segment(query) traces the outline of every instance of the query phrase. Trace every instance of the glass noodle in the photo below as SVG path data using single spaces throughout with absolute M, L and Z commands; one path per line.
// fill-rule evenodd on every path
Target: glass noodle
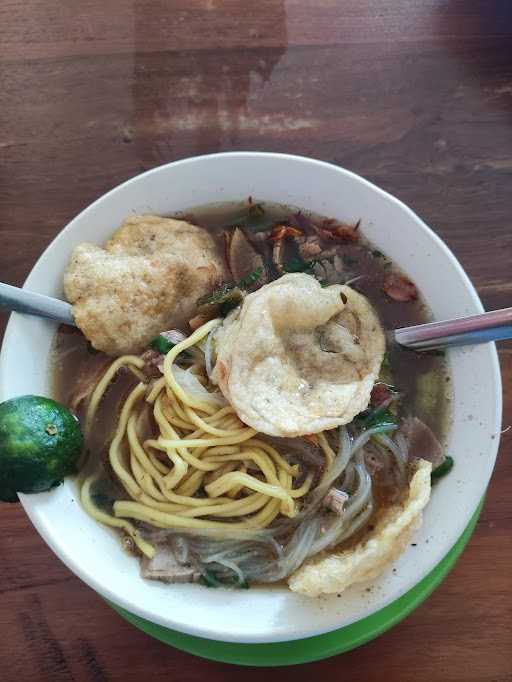
M 181 559 L 192 564 L 204 575 L 211 575 L 211 579 L 243 585 L 249 582 L 277 582 L 289 576 L 309 557 L 339 544 L 357 533 L 369 520 L 375 508 L 372 492 L 372 481 L 365 464 L 364 451 L 365 445 L 383 431 L 378 427 L 351 433 L 347 427 L 339 427 L 338 432 L 339 444 L 335 459 L 312 494 L 305 509 L 293 519 L 282 521 L 250 538 L 220 539 L 214 534 L 206 532 L 196 533 L 192 532 L 182 533 L 175 530 L 159 531 L 144 531 L 148 540 L 157 542 L 170 541 Z M 322 500 L 332 486 L 348 494 L 348 501 L 343 514 L 327 516 L 321 506 Z M 407 452 L 388 436 L 393 452 L 400 452 L 400 459 L 407 457 Z M 385 430 L 388 434 L 395 430 L 396 426 L 387 426 Z
M 361 538 L 380 508 L 396 501 L 408 483 L 408 445 L 400 424 L 410 415 L 416 415 L 438 434 L 442 434 L 446 415 L 444 362 L 436 355 L 406 353 L 394 347 L 387 352 L 378 382 L 397 386 L 382 404 L 370 406 L 369 414 L 335 430 L 305 437 L 281 438 L 266 436 L 245 425 L 211 380 L 216 360 L 215 334 L 221 321 L 211 319 L 193 332 L 162 331 L 170 352 L 151 346 L 158 356 L 150 373 L 144 355 L 125 355 L 110 362 L 107 356 L 91 353 L 91 347 L 80 334 L 61 329 L 57 337 L 56 362 L 57 397 L 77 411 L 83 422 L 91 455 L 81 479 L 83 506 L 98 520 L 119 530 L 131 548 L 148 561 L 169 544 L 178 563 L 193 566 L 208 585 L 227 584 L 242 586 L 252 582 L 275 582 L 287 578 L 309 557 L 336 547 L 338 551 Z M 306 272 L 325 284 L 348 283 L 367 298 L 378 313 L 383 328 L 390 329 L 428 320 L 428 312 L 420 299 L 405 303 L 385 295 L 384 284 L 395 266 L 359 234 L 341 227 L 341 243 L 335 240 L 335 221 L 274 204 L 248 202 L 201 207 L 183 218 L 210 231 L 228 262 L 237 240 L 226 241 L 226 234 L 241 227 L 262 255 L 271 280 L 284 272 Z M 275 229 L 289 224 L 321 251 L 305 261 L 297 239 L 286 236 L 277 247 Z M 235 264 L 245 277 L 234 277 L 235 282 L 249 281 L 249 290 L 262 286 L 254 275 L 265 268 L 246 267 L 238 256 Z M 393 417 L 390 421 L 371 418 L 384 409 Z M 328 503 L 334 494 L 336 504 Z

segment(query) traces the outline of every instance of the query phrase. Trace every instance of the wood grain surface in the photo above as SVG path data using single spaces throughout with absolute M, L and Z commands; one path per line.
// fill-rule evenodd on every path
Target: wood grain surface
M 20 285 L 49 241 L 77 213 L 105 191 L 141 171 L 181 157 L 223 150 L 273 150 L 309 155 L 345 166 L 397 195 L 419 213 L 451 247 L 471 277 L 488 309 L 512 305 L 512 3 L 508 0 L 326 0 L 2 0 L 0 11 L 0 280 Z M 0 681 L 36 680 L 165 680 L 189 682 L 267 678 L 269 682 L 293 674 L 295 680 L 420 681 L 512 681 L 512 430 L 503 435 L 500 455 L 484 510 L 471 543 L 454 570 L 431 598 L 395 629 L 358 650 L 323 662 L 283 671 L 244 670 L 201 660 L 158 643 L 125 623 L 50 552 L 18 505 L 0 505 Z M 504 428 L 512 423 L 512 344 L 500 346 L 505 398 Z M 0 314 L 0 335 L 7 317 Z

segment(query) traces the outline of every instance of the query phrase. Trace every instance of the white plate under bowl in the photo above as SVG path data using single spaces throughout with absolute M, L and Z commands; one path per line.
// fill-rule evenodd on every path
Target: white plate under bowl
M 22 503 L 36 528 L 60 559 L 95 591 L 129 611 L 155 623 L 196 636 L 234 642 L 274 642 L 307 637 L 333 630 L 361 619 L 399 598 L 435 567 L 459 538 L 484 494 L 495 462 L 501 421 L 501 382 L 495 345 L 489 344 L 448 352 L 454 392 L 453 421 L 448 440 L 448 451 L 457 461 L 453 472 L 436 486 L 422 526 L 405 554 L 366 592 L 367 585 L 358 585 L 338 596 L 313 600 L 279 587 L 232 591 L 192 585 L 169 586 L 140 579 L 138 562 L 123 552 L 117 536 L 88 517 L 80 507 L 73 479 L 51 492 L 22 498 Z M 83 241 L 102 244 L 129 214 L 149 212 L 163 215 L 212 202 L 242 200 L 248 197 L 295 206 L 349 222 L 362 218 L 361 231 L 415 281 L 437 319 L 482 312 L 482 305 L 468 277 L 444 243 L 404 204 L 356 175 L 338 167 L 310 159 L 279 154 L 250 152 L 220 154 L 183 160 L 151 170 L 119 186 L 88 207 L 63 230 L 41 256 L 25 283 L 27 289 L 58 297 L 62 295 L 61 277 L 73 247 Z M 56 326 L 46 321 L 13 313 L 7 329 L 0 358 L 0 399 L 24 394 L 49 394 L 49 357 Z

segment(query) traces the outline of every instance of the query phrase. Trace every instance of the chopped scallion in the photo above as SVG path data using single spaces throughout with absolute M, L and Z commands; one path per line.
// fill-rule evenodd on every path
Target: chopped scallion
M 149 343 L 150 347 L 162 354 L 165 355 L 176 345 L 169 341 L 163 336 L 160 334 L 153 339 Z
M 448 474 L 452 469 L 454 465 L 454 459 L 450 456 L 446 456 L 444 462 L 431 472 L 431 478 L 432 482 L 433 482 Z

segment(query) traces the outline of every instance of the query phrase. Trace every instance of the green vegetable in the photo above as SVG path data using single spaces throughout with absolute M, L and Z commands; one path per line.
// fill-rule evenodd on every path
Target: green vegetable
M 166 354 L 176 345 L 165 338 L 165 337 L 159 334 L 158 336 L 153 339 L 149 342 L 150 347 L 162 354 Z
M 222 284 L 219 288 L 214 290 L 211 294 L 208 294 L 198 299 L 197 303 L 198 307 L 214 304 L 216 304 L 223 301 L 225 297 L 231 293 L 234 285 L 226 284 Z
M 329 286 L 329 282 L 323 279 L 320 279 L 314 269 L 316 265 L 322 265 L 323 262 L 332 260 L 330 258 L 314 259 L 307 261 L 304 260 L 300 257 L 295 257 L 286 262 L 283 266 L 283 271 L 289 273 L 294 273 L 298 272 L 308 274 L 318 279 L 322 287 Z
M 83 444 L 83 439 L 78 420 L 66 407 L 48 398 L 28 395 L 9 400 L 0 404 L 0 500 L 8 502 L 18 502 L 17 492 L 34 493 L 46 491 L 59 484 L 65 476 L 76 472 L 78 462 Z
M 235 587 L 243 589 L 249 589 L 250 586 L 247 580 L 239 581 L 237 575 L 232 578 L 225 578 L 220 581 L 213 571 L 204 571 L 198 581 L 205 586 L 214 588 L 221 587 Z
M 248 289 L 260 279 L 263 273 L 264 269 L 261 265 L 245 277 L 240 280 L 237 286 L 241 289 Z
M 199 582 L 207 587 L 216 588 L 222 586 L 222 583 L 217 580 L 213 573 L 209 571 L 205 571 L 199 578 Z
M 377 408 L 375 409 L 365 410 L 356 417 L 357 424 L 362 428 L 367 429 L 378 427 L 398 426 L 398 422 L 397 418 L 388 408 Z
M 431 472 L 431 481 L 433 482 L 446 475 L 451 471 L 454 465 L 454 459 L 450 456 L 446 456 L 444 462 Z
M 229 284 L 225 284 L 211 294 L 203 297 L 197 301 L 198 313 L 212 318 L 216 316 L 221 316 L 225 317 L 230 311 L 238 306 L 243 301 L 243 293 L 239 287 Z
M 198 313 L 204 315 L 213 317 L 218 316 L 224 317 L 241 303 L 244 297 L 244 290 L 249 288 L 258 281 L 264 272 L 264 268 L 260 266 L 246 276 L 237 284 L 224 284 L 212 293 L 201 298 L 197 301 Z
M 370 252 L 373 257 L 376 258 L 385 258 L 385 255 L 380 251 L 375 249 Z
M 286 262 L 283 266 L 284 272 L 290 273 L 303 272 L 307 274 L 312 274 L 314 267 L 318 262 L 317 260 L 304 261 L 301 257 L 295 257 Z

